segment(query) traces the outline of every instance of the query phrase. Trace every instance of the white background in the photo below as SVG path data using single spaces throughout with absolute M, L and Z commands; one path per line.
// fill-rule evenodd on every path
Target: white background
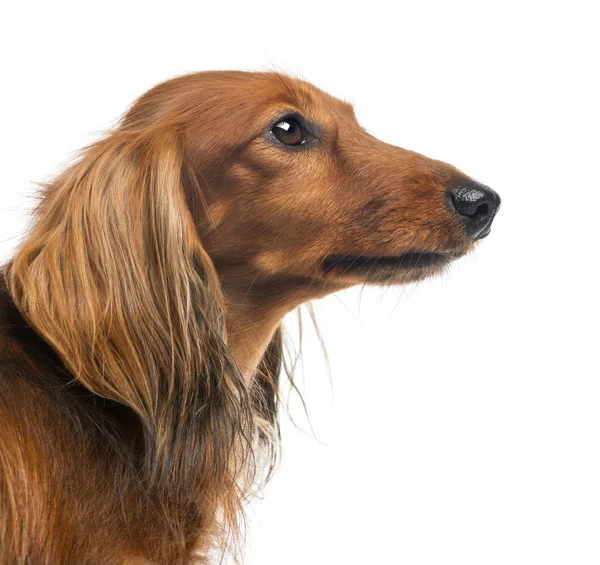
M 489 238 L 445 277 L 405 289 L 367 289 L 343 292 L 315 305 L 331 364 L 332 388 L 314 334 L 308 332 L 305 348 L 306 396 L 319 442 L 284 420 L 284 460 L 264 499 L 250 506 L 246 565 L 425 564 L 599 564 L 600 558 L 600 374 L 598 356 L 598 247 L 600 116 L 598 17 L 588 2 L 248 2 L 244 3 L 58 2 L 11 2 L 3 11 L 0 44 L 2 55 L 0 256 L 6 260 L 24 227 L 35 183 L 49 177 L 76 151 L 108 128 L 134 98 L 159 81 L 189 71 L 227 68 L 290 71 L 355 104 L 358 118 L 369 131 L 384 140 L 452 163 L 500 192 L 504 203 Z M 309 427 L 294 401 L 292 408 L 304 430 Z

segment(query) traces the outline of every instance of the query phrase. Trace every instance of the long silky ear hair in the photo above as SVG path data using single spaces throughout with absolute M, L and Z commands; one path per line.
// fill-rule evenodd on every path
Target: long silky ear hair
M 182 546 L 190 543 L 179 521 L 200 509 L 199 527 L 212 528 L 211 518 L 216 515 L 229 535 L 236 533 L 244 495 L 253 478 L 256 462 L 251 450 L 259 432 L 254 425 L 252 403 L 247 387 L 226 345 L 223 301 L 216 273 L 197 236 L 181 184 L 184 155 L 182 137 L 175 126 L 155 124 L 144 127 L 122 127 L 87 149 L 80 160 L 45 188 L 31 231 L 5 272 L 13 300 L 28 322 L 54 349 L 75 378 L 96 395 L 121 403 L 135 412 L 143 428 L 143 454 L 140 473 L 149 491 L 158 493 L 162 504 L 172 504 L 172 512 L 165 511 L 174 535 L 180 535 Z M 270 405 L 265 408 L 271 421 L 275 418 Z
M 279 326 L 273 336 L 257 368 L 250 391 L 258 443 L 261 448 L 259 454 L 265 461 L 261 464 L 262 478 L 262 484 L 257 485 L 259 488 L 268 482 L 278 462 L 279 450 L 280 430 L 278 416 L 278 411 L 280 400 L 280 378 L 284 361 L 283 329 Z M 293 375 L 288 377 L 293 385 Z

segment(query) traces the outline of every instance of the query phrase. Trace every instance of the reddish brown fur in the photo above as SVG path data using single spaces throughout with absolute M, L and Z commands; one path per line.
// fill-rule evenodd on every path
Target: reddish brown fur
M 142 96 L 109 136 L 88 148 L 78 161 L 45 188 L 32 230 L 4 270 L 0 318 L 1 344 L 0 393 L 0 563 L 8 565 L 43 564 L 207 563 L 209 547 L 222 547 L 238 534 L 243 503 L 262 471 L 269 470 L 276 437 L 277 379 L 281 361 L 280 323 L 283 315 L 305 301 L 360 283 L 409 282 L 440 271 L 430 267 L 360 271 L 322 267 L 325 257 L 351 255 L 395 257 L 411 251 L 443 251 L 451 261 L 473 247 L 462 225 L 445 204 L 448 187 L 466 177 L 451 166 L 378 141 L 357 124 L 352 107 L 303 82 L 269 73 L 211 72 L 185 76 L 163 83 Z M 288 110 L 299 113 L 316 125 L 319 137 L 313 145 L 296 150 L 280 147 L 268 135 L 274 120 Z

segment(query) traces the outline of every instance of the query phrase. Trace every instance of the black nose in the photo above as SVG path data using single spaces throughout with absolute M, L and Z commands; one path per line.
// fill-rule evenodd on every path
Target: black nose
M 469 237 L 475 240 L 484 238 L 490 233 L 491 227 L 494 217 L 500 206 L 501 201 L 499 195 L 487 186 L 471 181 L 466 181 L 453 188 L 448 191 L 450 208 L 460 217 L 464 224 Z

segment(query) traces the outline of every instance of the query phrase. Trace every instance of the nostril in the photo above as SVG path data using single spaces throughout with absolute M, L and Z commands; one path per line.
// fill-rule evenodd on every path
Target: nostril
M 476 210 L 474 215 L 477 216 L 485 216 L 489 214 L 489 205 L 486 203 L 479 205 Z
M 461 215 L 470 217 L 488 214 L 489 212 L 490 202 L 487 193 L 480 189 L 468 186 L 463 186 L 450 192 L 453 205 L 457 212 Z

